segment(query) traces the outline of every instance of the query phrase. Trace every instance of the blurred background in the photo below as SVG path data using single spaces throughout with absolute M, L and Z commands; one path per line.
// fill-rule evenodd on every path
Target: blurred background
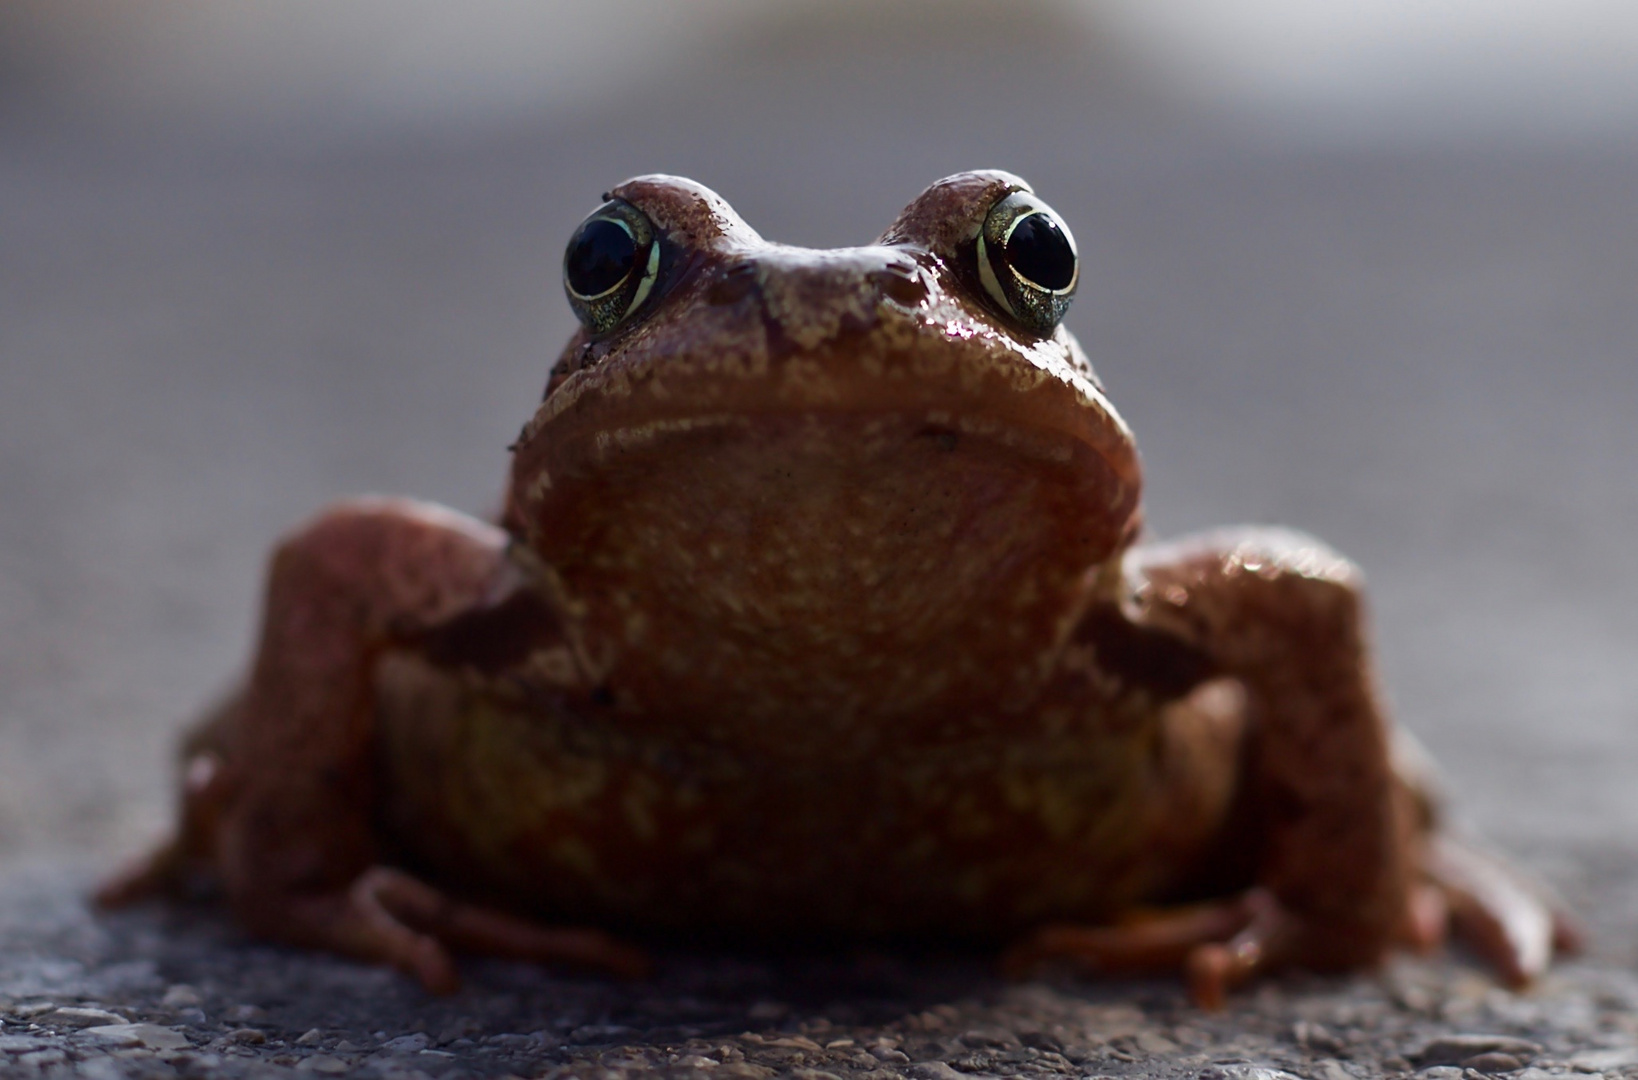
M 140 845 L 169 819 L 173 733 L 236 675 L 249 649 L 263 559 L 273 537 L 334 496 L 371 491 L 416 494 L 482 513 L 495 505 L 513 438 L 573 323 L 557 280 L 563 241 L 608 186 L 637 171 L 683 172 L 717 188 L 767 237 L 825 247 L 868 241 L 927 183 L 959 169 L 997 165 L 1025 175 L 1073 226 L 1086 266 L 1070 319 L 1146 453 L 1150 523 L 1160 535 L 1227 522 L 1283 522 L 1316 532 L 1362 562 L 1371 581 L 1384 678 L 1400 717 L 1436 751 L 1471 817 L 1548 868 L 1638 848 L 1638 332 L 1638 9 L 1624 0 L 1050 0 L 900 2 L 397 0 L 11 0 L 0 8 L 0 861 L 49 850 L 107 858 Z

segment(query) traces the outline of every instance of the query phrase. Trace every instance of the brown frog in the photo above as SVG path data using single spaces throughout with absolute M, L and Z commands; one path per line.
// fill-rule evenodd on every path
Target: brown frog
M 774 942 L 933 938 L 1005 943 L 1011 971 L 1058 959 L 1094 971 L 1182 970 L 1203 1004 L 1257 973 L 1290 965 L 1330 971 L 1371 964 L 1396 942 L 1432 945 L 1454 919 L 1510 984 L 1530 980 L 1571 932 L 1504 864 L 1448 836 L 1383 711 L 1369 660 L 1357 568 L 1312 538 L 1278 529 L 1236 529 L 1165 545 L 1139 544 L 1139 462 L 1130 433 L 1061 320 L 1079 279 L 1077 252 L 1065 223 L 1015 175 L 989 171 L 954 175 L 925 190 L 872 246 L 819 252 L 765 242 L 715 193 L 684 179 L 648 175 L 621 184 L 570 239 L 565 286 L 581 323 L 516 445 L 499 525 L 407 499 L 364 499 L 336 505 L 282 541 L 273 555 L 260 643 L 245 685 L 187 740 L 180 830 L 174 840 L 101 890 L 109 905 L 210 877 L 253 932 L 396 965 L 438 992 L 455 986 L 454 949 L 642 972 L 646 960 L 624 937 Z

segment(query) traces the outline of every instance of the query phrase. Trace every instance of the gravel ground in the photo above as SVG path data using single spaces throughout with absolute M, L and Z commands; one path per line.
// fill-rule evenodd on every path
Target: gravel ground
M 999 982 L 982 957 L 870 954 L 786 957 L 664 953 L 655 979 L 637 985 L 559 976 L 527 965 L 469 960 L 464 989 L 449 998 L 432 998 L 394 972 L 248 942 L 214 908 L 152 908 L 98 918 L 82 907 L 85 867 L 46 861 L 9 874 L 0 901 L 0 1074 L 94 1077 L 349 1075 L 389 1077 L 696 1076 L 913 1077 L 925 1080 L 962 1076 L 1185 1077 L 1203 1080 L 1357 1080 L 1414 1073 L 1425 1080 L 1638 1074 L 1638 976 L 1607 943 L 1524 995 L 1505 992 L 1462 958 L 1396 959 L 1381 973 L 1338 980 L 1294 975 L 1240 993 L 1218 1014 L 1189 1005 L 1175 980 Z M 1638 878 L 1612 865 L 1594 907 L 1604 909 L 1638 886 Z M 1598 925 L 1596 941 L 1633 943 L 1632 926 Z

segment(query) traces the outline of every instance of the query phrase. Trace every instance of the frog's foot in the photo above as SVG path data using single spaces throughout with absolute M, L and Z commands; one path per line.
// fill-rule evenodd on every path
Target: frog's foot
M 1111 926 L 1051 925 L 1042 928 L 1003 954 L 1002 969 L 1010 977 L 1025 977 L 1044 964 L 1061 960 L 1090 973 L 1116 975 L 1184 972 L 1191 998 L 1204 1009 L 1220 1009 L 1228 992 L 1259 974 L 1322 956 L 1309 957 L 1302 943 L 1313 940 L 1302 920 L 1290 913 L 1268 890 L 1255 888 L 1231 899 L 1190 906 L 1138 912 Z
M 211 856 L 219 816 L 228 794 L 229 785 L 219 756 L 209 750 L 191 755 L 184 773 L 180 823 L 176 833 L 146 854 L 128 863 L 95 888 L 91 901 L 100 908 L 115 909 L 156 897 L 198 897 L 211 894 L 217 883 Z
M 184 875 L 185 853 L 179 840 L 172 838 L 150 852 L 128 863 L 98 885 L 92 893 L 92 903 L 102 909 L 117 909 L 148 899 L 177 893 Z
M 1525 986 L 1544 973 L 1553 955 L 1580 952 L 1584 932 L 1545 887 L 1527 878 L 1502 859 L 1469 842 L 1443 833 L 1430 836 L 1423 866 L 1428 880 L 1412 897 L 1408 936 L 1415 947 L 1428 952 L 1443 942 L 1448 931 L 1471 948 L 1492 968 L 1503 983 L 1515 989 Z
M 388 964 L 416 978 L 430 993 L 453 993 L 460 986 L 452 950 L 594 970 L 625 978 L 644 978 L 650 963 L 643 952 L 594 929 L 544 927 L 523 919 L 454 899 L 400 870 L 377 866 L 362 873 L 345 892 L 313 896 L 283 897 L 279 903 L 253 903 L 242 913 L 254 930 L 281 941 L 337 951 L 364 960 Z

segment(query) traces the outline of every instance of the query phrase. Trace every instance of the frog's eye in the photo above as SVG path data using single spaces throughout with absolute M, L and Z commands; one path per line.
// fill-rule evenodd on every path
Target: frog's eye
M 569 303 L 580 320 L 594 334 L 609 333 L 640 308 L 654 286 L 660 262 L 660 247 L 649 219 L 633 205 L 619 198 L 605 203 L 577 228 L 569 240 L 564 257 L 564 285 Z
M 1014 191 L 994 204 L 978 234 L 976 249 L 979 278 L 990 298 L 1026 329 L 1042 334 L 1050 333 L 1066 312 L 1078 283 L 1079 263 L 1074 241 L 1061 217 L 1029 191 Z

